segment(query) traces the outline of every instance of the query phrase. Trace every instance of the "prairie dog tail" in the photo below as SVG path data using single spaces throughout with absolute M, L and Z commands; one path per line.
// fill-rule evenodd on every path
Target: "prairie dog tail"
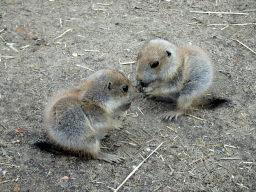
M 200 106 L 203 108 L 208 109 L 215 109 L 223 106 L 224 105 L 228 105 L 232 103 L 232 101 L 230 99 L 224 98 L 210 97 L 212 98 L 204 98 Z
M 49 142 L 45 141 L 39 141 L 41 142 L 36 142 L 30 145 L 32 146 L 32 147 L 40 149 L 42 151 L 43 151 L 56 155 L 70 155 L 68 151 L 66 151 L 59 147 Z

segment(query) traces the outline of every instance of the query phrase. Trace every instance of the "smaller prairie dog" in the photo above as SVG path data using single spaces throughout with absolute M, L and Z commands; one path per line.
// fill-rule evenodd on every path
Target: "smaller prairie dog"
M 46 107 L 44 114 L 44 120 L 46 129 L 51 140 L 60 147 L 66 150 L 81 154 L 87 154 L 91 156 L 95 159 L 100 159 L 109 162 L 113 162 L 120 163 L 124 158 L 115 155 L 103 153 L 100 150 L 100 140 L 106 135 L 106 131 L 121 127 L 121 123 L 114 120 L 113 115 L 117 112 L 127 110 L 130 106 L 134 96 L 134 88 L 128 79 L 120 73 L 109 70 L 103 70 L 97 72 L 90 76 L 79 86 L 73 89 L 60 93 L 51 100 Z
M 177 47 L 168 41 L 159 39 L 155 39 L 150 41 L 146 44 L 143 47 L 139 52 L 137 60 L 136 78 L 138 82 L 138 87 L 143 89 L 143 93 L 150 98 L 166 101 L 173 101 L 177 102 L 177 110 L 173 112 L 169 112 L 164 115 L 163 120 L 172 120 L 174 117 L 176 120 L 178 116 L 182 115 L 187 111 L 194 101 L 204 95 L 212 83 L 213 77 L 213 69 L 212 62 L 208 55 L 203 50 L 196 46 L 188 46 Z

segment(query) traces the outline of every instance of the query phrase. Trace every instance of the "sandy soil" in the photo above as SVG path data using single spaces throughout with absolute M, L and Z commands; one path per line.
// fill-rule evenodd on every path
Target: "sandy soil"
M 0 191 L 112 191 L 117 188 L 133 169 L 161 143 L 165 142 L 135 173 L 119 190 L 122 191 L 256 191 L 256 128 L 256 105 L 255 101 L 256 93 L 256 54 L 246 48 L 241 42 L 256 51 L 256 2 L 252 0 L 186 0 L 161 1 L 157 0 L 108 0 L 104 1 L 98 0 L 85 1 L 79 0 L 0 0 L 0 110 Z M 215 79 L 210 94 L 233 100 L 231 105 L 213 110 L 195 110 L 189 114 L 195 116 L 182 116 L 175 122 L 163 123 L 160 118 L 164 112 L 170 110 L 171 105 L 146 99 L 141 95 L 135 100 L 124 119 L 125 129 L 111 132 L 109 137 L 102 142 L 103 151 L 120 155 L 126 159 L 124 164 L 111 164 L 96 160 L 86 160 L 70 156 L 55 156 L 31 147 L 32 143 L 47 139 L 43 125 L 42 112 L 49 98 L 60 91 L 77 85 L 94 71 L 102 69 L 113 69 L 121 71 L 135 84 L 135 72 L 136 64 L 121 65 L 120 63 L 135 61 L 138 51 L 148 39 L 164 38 L 178 45 L 191 44 L 199 46 L 208 52 L 215 64 Z M 191 11 L 231 12 L 247 14 L 210 14 L 196 13 Z

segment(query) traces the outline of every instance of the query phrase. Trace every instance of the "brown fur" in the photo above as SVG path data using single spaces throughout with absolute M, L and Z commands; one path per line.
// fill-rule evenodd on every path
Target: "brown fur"
M 95 159 L 101 159 L 110 162 L 121 162 L 122 158 L 115 155 L 107 154 L 100 152 L 100 140 L 105 136 L 105 132 L 116 128 L 120 128 L 122 125 L 113 119 L 113 115 L 117 112 L 128 109 L 134 96 L 134 89 L 130 82 L 121 74 L 117 72 L 108 70 L 99 71 L 87 78 L 82 84 L 75 88 L 61 93 L 56 96 L 50 101 L 46 107 L 44 115 L 45 126 L 49 136 L 52 141 L 59 146 L 64 149 L 77 153 L 90 155 Z M 128 87 L 127 91 L 125 87 Z
M 136 78 L 139 84 L 138 85 L 145 95 L 151 98 L 166 101 L 173 101 L 177 102 L 177 110 L 173 112 L 170 112 L 164 115 L 164 120 L 170 120 L 184 114 L 189 109 L 193 102 L 200 99 L 207 91 L 212 84 L 213 72 L 212 62 L 208 55 L 203 50 L 198 47 L 189 45 L 187 46 L 177 47 L 168 41 L 157 39 L 148 42 L 140 51 L 138 55 L 137 62 Z

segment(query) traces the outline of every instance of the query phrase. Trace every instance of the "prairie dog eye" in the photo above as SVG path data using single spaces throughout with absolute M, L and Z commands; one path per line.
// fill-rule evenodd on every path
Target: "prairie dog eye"
M 126 92 L 128 91 L 128 86 L 123 86 L 122 89 L 125 93 Z
M 155 68 L 159 66 L 159 62 L 157 61 L 155 61 L 151 66 L 151 68 Z
M 107 88 L 110 90 L 112 86 L 112 83 L 110 82 L 108 82 L 108 84 Z

